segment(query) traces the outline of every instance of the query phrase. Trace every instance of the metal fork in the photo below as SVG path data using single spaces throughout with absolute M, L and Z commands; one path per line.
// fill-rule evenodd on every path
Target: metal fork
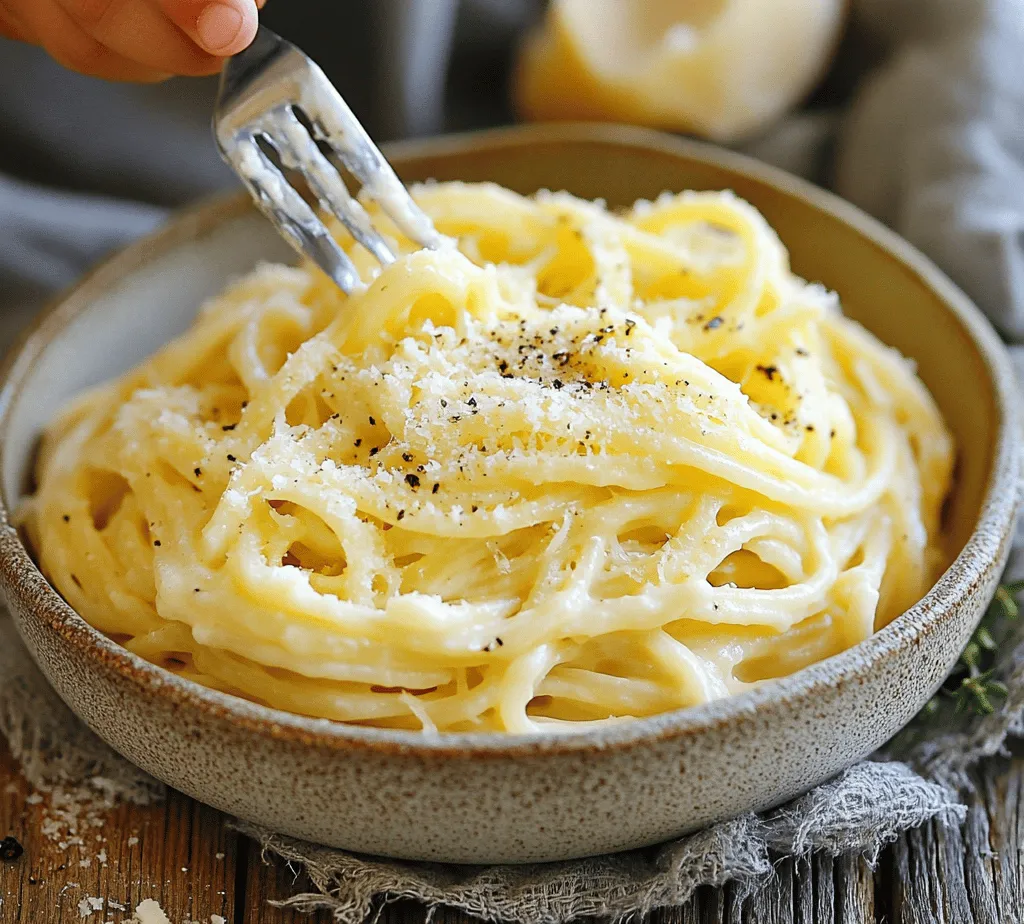
M 428 217 L 419 209 L 395 173 L 321 69 L 300 50 L 262 25 L 252 46 L 227 61 L 222 74 L 213 128 L 221 156 L 241 178 L 259 207 L 297 251 L 309 257 L 349 295 L 362 283 L 355 267 L 316 214 L 265 151 L 260 142 L 276 151 L 282 165 L 302 175 L 324 209 L 336 216 L 358 242 L 384 266 L 396 258 L 382 235 L 374 228 L 363 206 L 350 194 L 344 179 L 316 142 L 323 142 L 360 184 L 365 195 L 377 201 L 404 234 L 422 247 L 435 248 L 441 240 Z

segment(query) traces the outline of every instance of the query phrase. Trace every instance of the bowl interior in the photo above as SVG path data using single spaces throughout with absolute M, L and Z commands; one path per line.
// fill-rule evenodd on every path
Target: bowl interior
M 15 381 L 24 373 L 10 408 L 0 463 L 0 484 L 7 509 L 13 510 L 31 480 L 31 467 L 39 434 L 70 398 L 131 368 L 190 325 L 200 306 L 233 279 L 252 269 L 261 260 L 292 262 L 293 253 L 264 218 L 241 202 L 224 220 L 210 220 L 201 213 L 183 218 L 182 234 L 173 234 L 174 246 L 165 249 L 159 242 L 144 242 L 96 270 L 31 333 L 10 374 Z
M 889 235 L 883 243 L 841 218 L 856 211 L 783 175 L 698 145 L 644 143 L 644 135 L 608 131 L 550 130 L 485 134 L 469 141 L 450 140 L 393 148 L 392 159 L 404 180 L 491 180 L 527 194 L 539 188 L 566 189 L 584 198 L 604 198 L 615 208 L 669 190 L 730 188 L 760 209 L 788 247 L 795 272 L 838 291 L 845 312 L 917 362 L 920 375 L 939 403 L 960 448 L 957 488 L 948 510 L 950 557 L 961 549 L 975 526 L 992 466 L 1000 418 L 991 370 L 966 328 L 971 322 L 952 312 L 940 293 L 899 256 L 910 249 Z M 142 243 L 95 273 L 42 322 L 20 355 L 12 378 L 21 380 L 10 407 L 0 469 L 0 486 L 10 509 L 29 483 L 33 447 L 42 428 L 66 401 L 82 389 L 121 373 L 188 326 L 201 303 L 261 260 L 291 260 L 291 252 L 262 217 L 240 200 L 216 210 L 191 213 L 158 239 Z

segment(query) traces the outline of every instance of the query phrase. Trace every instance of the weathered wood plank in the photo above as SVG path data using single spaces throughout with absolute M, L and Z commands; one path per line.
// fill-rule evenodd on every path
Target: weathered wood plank
M 874 902 L 874 880 L 872 870 L 866 861 L 860 856 L 848 856 L 839 858 L 835 862 L 834 880 L 835 892 L 834 904 L 836 917 L 844 924 L 872 924 L 876 921 Z
M 1000 920 L 995 891 L 993 853 L 990 845 L 989 822 L 981 796 L 976 793 L 971 797 L 964 829 L 965 855 L 964 860 L 965 880 L 969 897 L 969 902 L 976 924 L 999 924 Z
M 723 903 L 722 916 L 723 924 L 743 924 L 743 920 L 744 900 L 736 889 L 730 886 L 724 889 L 723 894 Z
M 656 910 L 648 917 L 649 924 L 702 924 L 702 918 L 700 908 L 700 899 L 698 895 L 694 895 L 684 904 L 678 907 L 665 908 Z
M 804 857 L 796 861 L 794 872 L 794 892 L 793 896 L 794 918 L 795 924 L 815 924 L 814 869 L 812 859 Z
M 698 902 L 698 898 L 695 894 L 683 905 L 678 908 L 663 909 L 660 913 L 664 920 L 665 924 L 701 924 L 701 917 Z M 657 922 L 657 915 L 651 915 L 652 922 Z
M 929 835 L 929 825 L 908 831 L 906 837 L 910 846 L 913 874 L 916 878 L 919 888 L 919 903 L 922 907 L 918 909 L 923 919 L 927 921 L 935 920 L 939 924 L 947 924 L 943 906 L 938 892 L 940 887 L 936 879 L 936 867 L 934 846 Z
M 893 844 L 889 853 L 890 865 L 890 886 L 891 890 L 889 901 L 894 924 L 904 924 L 904 908 L 913 898 L 909 891 L 914 887 L 911 881 L 909 849 L 905 838 L 900 838 Z
M 315 891 L 305 873 L 293 871 L 279 859 L 264 862 L 257 844 L 245 838 L 245 854 L 247 858 L 247 866 L 244 897 L 239 896 L 239 903 L 244 903 L 245 912 L 242 919 L 246 922 L 252 921 L 261 924 L 330 924 L 331 918 L 328 913 L 305 914 L 294 910 L 275 907 L 269 902 L 282 900 L 302 891 Z M 422 909 L 412 904 L 409 908 L 395 907 L 387 909 L 382 920 L 392 924 L 422 924 L 426 914 Z M 436 924 L 441 924 L 441 917 L 435 917 Z
M 793 896 L 794 892 L 794 861 L 789 858 L 775 860 L 772 879 L 761 889 L 751 896 L 746 902 L 744 920 L 745 924 L 793 924 L 794 920 Z
M 700 913 L 699 918 L 700 924 L 725 924 L 726 918 L 726 903 L 724 890 L 720 889 L 702 888 L 696 893 L 695 902 Z
M 145 807 L 124 805 L 77 820 L 76 831 L 55 821 L 52 800 L 34 795 L 15 767 L 5 744 L 0 740 L 0 836 L 14 836 L 25 851 L 18 861 L 0 864 L 0 920 L 6 924 L 86 924 L 129 921 L 136 905 L 145 898 L 156 899 L 174 922 L 199 921 L 208 924 L 214 914 L 233 921 L 234 907 L 236 836 L 225 827 L 222 815 L 175 792 L 163 802 Z M 79 814 L 71 811 L 65 823 Z
M 795 902 L 794 898 L 796 890 L 796 862 L 791 858 L 786 858 L 776 864 L 777 882 L 773 884 L 772 892 L 778 895 L 772 906 L 773 919 L 781 924 L 795 924 Z
M 813 858 L 813 886 L 815 898 L 815 924 L 835 924 L 835 895 L 834 860 L 830 857 L 823 854 L 819 854 Z
M 965 875 L 965 847 L 961 831 L 954 827 L 949 827 L 932 823 L 928 826 L 930 839 L 935 846 L 935 863 L 933 874 L 936 878 L 937 889 L 941 897 L 944 919 L 953 924 L 975 922 L 976 918 L 972 910 Z
M 1024 820 L 1021 816 L 1022 809 L 1021 788 L 1024 775 L 1024 761 L 1018 759 L 1006 764 L 1000 761 L 991 763 L 991 771 L 983 775 L 980 793 L 984 802 L 989 824 L 990 845 L 994 854 L 992 874 L 997 910 L 1001 921 L 1024 921 L 1024 903 L 1022 899 L 1021 830 Z
M 891 905 L 894 924 L 938 924 L 933 912 L 927 875 L 927 863 L 911 833 L 899 838 L 893 846 L 892 888 Z

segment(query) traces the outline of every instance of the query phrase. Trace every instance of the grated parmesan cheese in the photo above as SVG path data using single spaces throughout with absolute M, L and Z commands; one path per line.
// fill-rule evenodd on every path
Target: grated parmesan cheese
M 82 899 L 77 906 L 80 917 L 85 918 L 90 916 L 97 911 L 102 911 L 104 904 L 104 899 L 99 897 L 87 896 Z
M 132 920 L 132 924 L 170 924 L 168 917 L 156 900 L 152 899 L 144 899 L 136 908 Z

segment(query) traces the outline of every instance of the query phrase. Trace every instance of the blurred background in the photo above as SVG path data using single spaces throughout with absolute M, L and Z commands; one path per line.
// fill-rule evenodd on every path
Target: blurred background
M 316 58 L 374 137 L 380 141 L 541 119 L 608 120 L 660 128 L 729 145 L 825 185 L 876 215 L 925 250 L 985 309 L 1006 337 L 1024 339 L 1024 0 L 343 0 L 270 0 L 262 20 Z M 0 38 L 0 339 L 8 339 L 50 294 L 70 284 L 102 255 L 161 224 L 169 209 L 237 183 L 218 158 L 208 130 L 217 81 L 179 78 L 154 86 L 111 84 L 67 72 L 36 48 Z

